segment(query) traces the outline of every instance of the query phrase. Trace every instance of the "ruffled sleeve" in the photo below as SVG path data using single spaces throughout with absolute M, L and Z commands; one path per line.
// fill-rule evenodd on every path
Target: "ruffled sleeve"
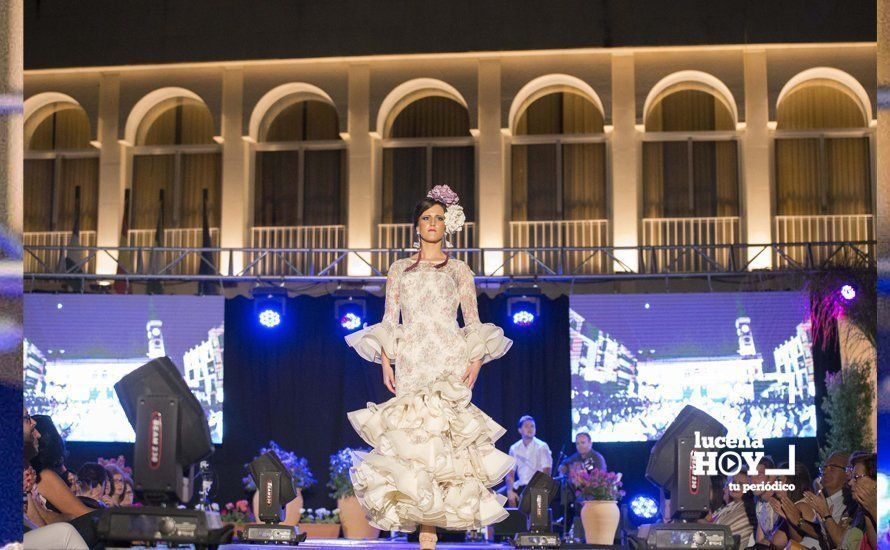
M 403 339 L 402 327 L 400 323 L 399 284 L 401 265 L 394 261 L 388 272 L 386 286 L 385 309 L 382 321 L 377 324 L 366 326 L 362 329 L 345 336 L 346 343 L 351 347 L 363 358 L 371 362 L 382 363 L 382 352 L 393 362 L 396 362 L 400 346 Z
M 470 361 L 482 359 L 483 364 L 499 358 L 506 354 L 512 345 L 513 341 L 505 336 L 503 329 L 491 323 L 481 323 L 479 318 L 475 284 L 473 271 L 463 262 L 458 275 L 458 286 L 460 297 L 461 309 L 463 314 L 464 324 L 462 331 L 467 343 L 468 352 Z

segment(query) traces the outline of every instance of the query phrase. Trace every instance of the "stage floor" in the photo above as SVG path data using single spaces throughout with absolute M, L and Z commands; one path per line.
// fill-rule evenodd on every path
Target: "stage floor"
M 220 550 L 268 550 L 274 548 L 322 549 L 343 548 L 347 549 L 366 548 L 377 550 L 400 549 L 404 550 L 419 547 L 418 543 L 381 540 L 372 541 L 368 540 L 320 539 L 313 539 L 302 543 L 297 546 L 291 546 L 251 544 L 231 544 L 219 546 Z M 510 544 L 476 543 L 439 543 L 436 549 L 449 550 L 467 550 L 501 548 L 510 548 Z

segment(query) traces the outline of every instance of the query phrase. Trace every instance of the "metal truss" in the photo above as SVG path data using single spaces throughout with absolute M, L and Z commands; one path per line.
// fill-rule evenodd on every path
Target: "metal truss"
M 812 272 L 835 268 L 872 269 L 876 266 L 874 241 L 825 242 L 752 244 L 576 247 L 490 248 L 449 249 L 450 254 L 467 262 L 480 278 L 495 281 L 567 281 L 661 277 L 693 277 L 749 274 L 755 272 Z M 386 277 L 386 269 L 393 260 L 411 254 L 411 250 L 383 249 L 293 248 L 238 248 L 25 246 L 25 264 L 32 266 L 24 275 L 25 280 L 46 281 L 112 281 L 145 282 L 151 281 L 284 282 L 317 282 L 378 280 Z M 86 272 L 85 266 L 97 264 L 100 259 L 115 267 L 115 274 Z M 347 275 L 347 264 L 357 262 L 368 275 Z M 483 257 L 489 262 L 489 271 L 498 275 L 483 275 Z M 234 269 L 236 256 L 241 258 L 242 269 Z M 501 264 L 492 270 L 492 259 Z M 772 265 L 767 270 L 759 266 Z

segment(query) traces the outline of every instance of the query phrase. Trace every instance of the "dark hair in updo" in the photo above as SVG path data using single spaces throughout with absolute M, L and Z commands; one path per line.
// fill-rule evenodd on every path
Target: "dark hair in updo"
M 447 205 L 441 201 L 428 197 L 426 197 L 419 201 L 415 207 L 412 219 L 413 224 L 412 231 L 416 233 L 416 231 L 419 225 L 420 218 L 424 212 L 436 205 L 441 206 L 445 210 L 447 209 Z M 408 271 L 415 269 L 420 263 L 420 254 L 418 250 L 418 259 L 405 270 Z M 448 253 L 444 251 L 446 258 L 442 263 L 435 265 L 436 269 L 443 267 L 448 263 L 449 257 Z

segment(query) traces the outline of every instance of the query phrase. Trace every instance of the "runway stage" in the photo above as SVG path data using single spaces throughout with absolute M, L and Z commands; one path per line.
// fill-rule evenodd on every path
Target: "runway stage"
M 384 550 L 397 549 L 401 550 L 414 549 L 419 547 L 418 543 L 414 542 L 379 540 L 316 539 L 307 541 L 297 546 L 266 545 L 256 544 L 231 544 L 219 546 L 220 550 L 261 550 L 293 548 L 298 549 L 328 549 L 337 548 L 350 549 L 367 548 L 377 550 Z M 445 550 L 466 550 L 512 548 L 511 544 L 505 543 L 466 542 L 462 543 L 439 543 L 436 549 Z M 619 550 L 621 546 L 574 544 L 567 544 L 560 547 L 567 549 L 588 549 Z

